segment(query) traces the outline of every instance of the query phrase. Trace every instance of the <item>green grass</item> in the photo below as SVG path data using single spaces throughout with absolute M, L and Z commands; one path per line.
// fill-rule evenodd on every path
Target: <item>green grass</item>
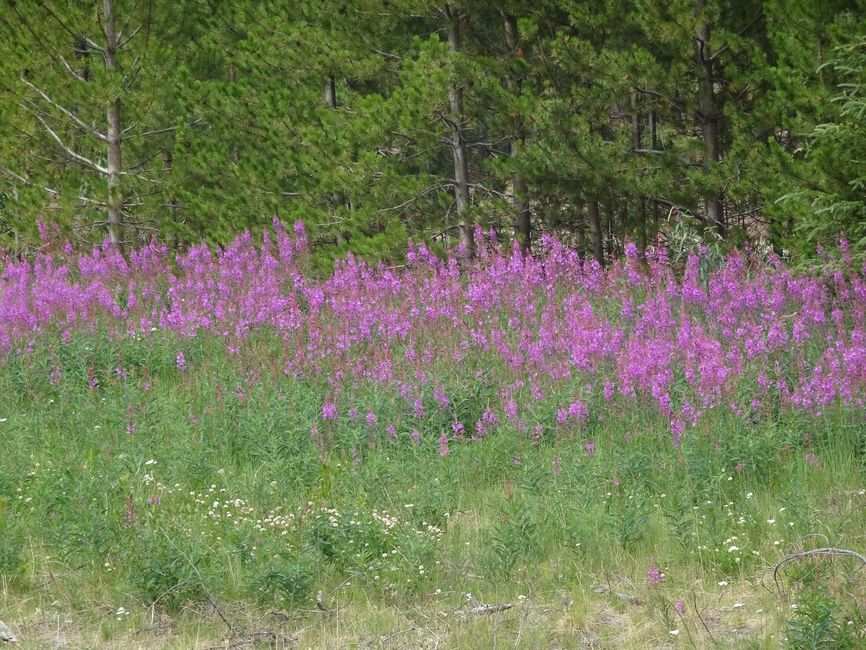
M 617 407 L 570 439 L 546 434 L 537 441 L 505 424 L 481 442 L 451 442 L 448 457 L 440 457 L 437 439 L 454 414 L 432 414 L 424 421 L 420 446 L 410 441 L 407 416 L 371 387 L 355 388 L 357 404 L 373 404 L 406 424 L 395 439 L 344 418 L 334 424 L 320 421 L 324 387 L 302 379 L 290 380 L 269 364 L 265 338 L 239 357 L 229 357 L 217 342 L 199 339 L 182 343 L 190 370 L 175 369 L 178 342 L 168 339 L 114 343 L 96 338 L 9 359 L 0 370 L 0 618 L 15 629 L 24 648 L 61 647 L 245 647 L 522 648 L 777 647 L 786 638 L 792 647 L 863 647 L 865 575 L 852 560 L 797 561 L 781 572 L 785 596 L 775 593 L 771 567 L 789 551 L 822 545 L 866 550 L 866 433 L 861 412 L 833 408 L 817 419 L 781 410 L 774 419 L 750 424 L 727 414 L 707 415 L 675 450 L 665 421 L 639 405 Z M 464 422 L 480 414 L 488 397 L 482 385 L 452 381 L 449 389 Z M 513 607 L 491 614 L 471 613 L 477 602 Z M 650 566 L 665 574 L 656 585 L 647 578 Z M 63 375 L 55 385 L 48 378 L 55 363 Z M 89 391 L 87 381 L 95 375 L 100 387 Z M 584 440 L 596 443 L 589 455 Z

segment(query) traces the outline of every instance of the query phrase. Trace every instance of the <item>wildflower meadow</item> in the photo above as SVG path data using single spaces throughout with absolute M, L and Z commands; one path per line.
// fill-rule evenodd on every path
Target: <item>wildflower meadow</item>
M 194 247 L 174 255 L 156 241 L 124 256 L 108 244 L 86 252 L 48 239 L 35 257 L 0 259 L 0 614 L 24 647 L 531 648 L 863 648 L 866 641 L 866 269 L 856 266 L 844 241 L 811 268 L 792 269 L 771 254 L 746 251 L 718 257 L 701 248 L 680 255 L 656 245 L 641 255 L 633 244 L 606 269 L 546 236 L 534 257 L 477 230 L 478 257 L 469 265 L 412 244 L 400 265 L 371 264 L 349 256 L 324 276 L 313 263 L 302 224 L 289 231 L 278 222 L 260 241 L 246 233 L 224 248 Z

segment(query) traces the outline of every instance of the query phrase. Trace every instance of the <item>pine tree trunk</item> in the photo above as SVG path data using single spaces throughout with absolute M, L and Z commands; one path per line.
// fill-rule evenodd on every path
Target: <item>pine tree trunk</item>
M 167 204 L 169 216 L 169 223 L 172 224 L 172 230 L 169 237 L 169 244 L 172 249 L 176 251 L 180 249 L 180 244 L 179 233 L 177 229 L 179 200 L 176 195 L 172 194 L 169 198 Z M 171 149 L 165 149 L 163 152 L 163 168 L 167 177 L 171 178 L 171 171 L 173 163 L 173 154 Z
M 647 224 L 647 218 L 646 199 L 643 197 L 639 197 L 638 203 L 637 245 L 642 257 L 646 251 L 648 241 Z
M 454 183 L 456 207 L 459 226 L 459 245 L 463 256 L 468 260 L 475 258 L 474 225 L 468 217 L 467 212 L 470 205 L 468 162 L 465 140 L 464 123 L 463 90 L 455 78 L 449 90 L 449 108 L 452 132 L 450 139 L 454 165 Z M 459 14 L 449 5 L 445 5 L 445 13 L 449 20 L 448 37 L 451 51 L 455 53 L 460 51 L 460 39 Z
M 587 209 L 593 255 L 600 265 L 604 266 L 605 260 L 599 204 L 597 200 L 590 200 L 587 204 Z
M 122 161 L 121 100 L 117 97 L 109 102 L 106 112 L 107 124 L 107 187 L 108 191 L 107 212 L 109 239 L 114 246 L 124 247 L 124 231 L 123 198 L 121 185 Z M 117 70 L 116 56 L 118 45 L 114 0 L 103 0 L 103 7 L 105 24 L 104 29 L 106 40 L 105 55 L 105 66 L 107 70 Z
M 609 192 L 609 197 L 606 206 L 607 223 L 606 224 L 607 235 L 606 239 L 607 249 L 607 255 L 608 259 L 614 259 L 618 252 L 614 236 L 615 204 L 613 193 Z
M 335 84 L 335 79 L 333 75 L 329 75 L 326 80 L 324 95 L 326 108 L 337 109 L 336 89 Z
M 705 8 L 706 0 L 697 0 L 696 10 L 699 16 L 699 22 L 695 38 L 696 62 L 699 67 L 698 116 L 704 147 L 703 167 L 708 173 L 720 159 L 719 140 L 719 112 L 716 105 L 712 57 L 710 45 L 710 25 L 701 15 Z M 723 197 L 720 191 L 711 191 L 704 196 L 706 218 L 709 223 L 713 224 L 719 234 L 724 238 L 726 229 L 723 207 Z
M 636 208 L 637 222 L 636 226 L 637 234 L 637 245 L 642 255 L 645 252 L 647 243 L 646 200 L 644 196 L 639 195 L 636 200 Z M 641 149 L 642 145 L 642 126 L 637 93 L 632 94 L 632 113 L 631 117 L 632 139 L 633 152 Z
M 529 253 L 531 249 L 531 214 L 527 196 L 528 185 L 524 177 L 515 171 L 512 175 L 512 185 L 517 216 L 515 227 L 515 234 L 524 253 Z M 516 18 L 512 15 L 503 12 L 506 41 L 509 51 L 514 55 L 519 51 L 520 36 Z M 521 118 L 517 119 L 512 137 L 511 150 L 511 158 L 517 158 L 525 145 L 526 136 L 524 127 Z M 509 79 L 508 83 L 514 93 L 520 94 L 522 84 L 519 79 Z

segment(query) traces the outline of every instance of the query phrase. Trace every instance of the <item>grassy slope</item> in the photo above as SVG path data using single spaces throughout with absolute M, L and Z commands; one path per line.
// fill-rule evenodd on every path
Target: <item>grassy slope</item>
M 217 341 L 183 342 L 189 370 L 175 369 L 176 340 L 119 343 L 93 340 L 9 360 L 0 371 L 0 564 L 0 616 L 18 632 L 22 647 L 199 647 L 288 647 L 523 648 L 774 647 L 785 634 L 795 599 L 810 620 L 820 618 L 821 602 L 803 600 L 799 586 L 814 582 L 849 610 L 864 599 L 864 581 L 847 561 L 796 564 L 782 578 L 790 599 L 773 594 L 772 565 L 789 550 L 827 545 L 866 550 L 866 481 L 862 414 L 833 409 L 817 419 L 781 412 L 771 421 L 753 423 L 721 414 L 707 417 L 687 435 L 681 452 L 672 447 L 667 423 L 640 406 L 623 406 L 572 438 L 530 440 L 505 425 L 483 441 L 451 444 L 448 457 L 439 454 L 438 431 L 425 431 L 418 446 L 402 430 L 396 440 L 359 422 L 319 423 L 319 434 L 310 436 L 310 424 L 321 418 L 322 388 L 299 379 L 292 382 L 260 360 L 272 358 L 265 347 L 252 346 L 242 358 L 229 359 Z M 467 592 L 480 602 L 515 606 L 498 614 L 473 614 Z M 100 387 L 88 390 L 87 368 L 96 368 Z M 484 396 L 467 386 L 465 409 Z M 47 379 L 55 362 L 64 375 L 55 385 Z M 656 585 L 647 574 L 652 566 L 665 575 Z M 853 630 L 864 630 L 864 621 L 851 614 Z M 319 591 L 326 613 L 315 605 Z M 368 404 L 376 394 L 357 397 Z

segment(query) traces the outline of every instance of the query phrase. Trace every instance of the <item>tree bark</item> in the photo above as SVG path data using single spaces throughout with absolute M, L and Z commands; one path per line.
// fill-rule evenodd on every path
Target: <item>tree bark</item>
M 590 200 L 587 204 L 587 210 L 593 256 L 600 265 L 604 266 L 605 260 L 599 204 L 597 200 Z
M 525 178 L 515 171 L 512 175 L 512 187 L 514 198 L 514 203 L 517 215 L 515 227 L 515 234 L 521 246 L 522 251 L 526 254 L 531 251 L 531 214 L 527 196 L 528 186 Z M 503 12 L 506 43 L 512 55 L 516 55 L 519 51 L 520 35 L 516 19 L 513 15 Z M 512 158 L 518 157 L 525 145 L 526 135 L 522 119 L 518 117 L 515 123 L 510 154 Z M 509 78 L 508 83 L 514 93 L 520 94 L 522 83 L 520 79 L 514 79 Z
M 335 79 L 333 75 L 329 75 L 326 80 L 324 96 L 325 96 L 325 103 L 328 108 L 335 109 L 337 108 L 336 90 L 335 83 Z
M 618 252 L 614 235 L 615 203 L 613 193 L 609 191 L 608 196 L 608 201 L 606 205 L 606 209 L 607 221 L 606 225 L 607 235 L 606 239 L 607 249 L 607 255 L 608 259 L 614 259 Z
M 704 146 L 703 167 L 708 173 L 720 159 L 719 138 L 719 127 L 720 111 L 717 105 L 714 87 L 713 63 L 710 43 L 711 33 L 710 26 L 703 14 L 707 0 L 697 0 L 696 11 L 699 18 L 695 41 L 695 50 L 696 62 L 699 68 L 698 107 L 698 116 Z M 723 197 L 721 191 L 711 191 L 704 195 L 705 210 L 707 221 L 713 224 L 720 236 L 724 237 L 726 233 L 723 206 Z
M 123 198 L 121 185 L 122 157 L 121 101 L 119 96 L 109 101 L 106 111 L 108 128 L 106 133 L 107 149 L 107 187 L 108 191 L 107 214 L 109 237 L 112 244 L 121 248 L 124 244 L 124 231 Z M 104 28 L 106 43 L 104 57 L 106 70 L 116 70 L 118 66 L 116 56 L 118 45 L 114 0 L 103 0 Z
M 648 115 L 650 131 L 651 143 L 651 148 L 654 152 L 659 150 L 657 134 L 657 118 L 654 110 L 651 109 Z
M 647 216 L 646 201 L 645 197 L 642 196 L 638 198 L 637 213 L 638 220 L 637 229 L 637 244 L 642 257 L 646 251 L 648 241 L 647 224 Z
M 636 226 L 637 234 L 637 244 L 642 256 L 646 249 L 647 239 L 646 206 L 646 198 L 642 195 L 636 196 L 636 210 L 637 222 Z M 642 129 L 641 116 L 639 108 L 639 99 L 637 93 L 632 94 L 632 113 L 631 117 L 632 139 L 632 147 L 635 152 L 641 150 L 642 146 Z
M 454 165 L 454 189 L 459 228 L 459 244 L 462 255 L 468 260 L 475 258 L 474 225 L 468 217 L 467 211 L 470 205 L 468 162 L 464 128 L 463 89 L 456 78 L 452 81 L 449 91 L 449 109 L 452 134 L 450 139 Z M 446 4 L 444 12 L 449 21 L 448 30 L 448 37 L 450 48 L 453 53 L 459 53 L 461 48 L 459 23 L 461 16 L 450 5 Z

